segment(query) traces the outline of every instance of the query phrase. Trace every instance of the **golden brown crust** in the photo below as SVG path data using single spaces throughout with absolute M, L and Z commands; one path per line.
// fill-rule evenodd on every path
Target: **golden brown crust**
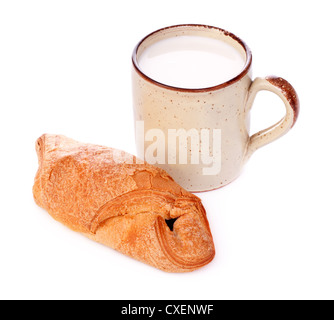
M 36 203 L 49 212 L 51 216 L 73 230 L 84 234 L 88 237 L 141 261 L 168 272 L 185 272 L 195 270 L 209 263 L 214 257 L 215 253 L 213 241 L 205 211 L 200 199 L 182 188 L 163 170 L 143 162 L 122 151 L 90 144 L 83 144 L 60 135 L 44 135 L 35 142 L 39 160 L 39 167 L 35 180 L 33 191 Z M 174 219 L 173 229 L 167 225 L 166 220 Z

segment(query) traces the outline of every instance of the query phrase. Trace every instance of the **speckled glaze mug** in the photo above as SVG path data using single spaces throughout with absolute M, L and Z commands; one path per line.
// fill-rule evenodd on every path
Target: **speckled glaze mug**
M 134 114 L 136 129 L 136 144 L 139 157 L 166 170 L 175 180 L 186 189 L 193 192 L 209 191 L 226 185 L 238 177 L 243 166 L 255 150 L 277 139 L 287 133 L 294 125 L 298 116 L 299 108 L 299 100 L 293 87 L 284 79 L 274 76 L 252 79 L 251 73 L 252 55 L 247 45 L 235 35 L 220 28 L 202 25 L 179 25 L 160 29 L 143 38 L 134 49 L 132 60 L 133 96 Z M 206 37 L 220 40 L 235 48 L 241 56 L 244 62 L 242 70 L 234 78 L 214 86 L 203 88 L 191 88 L 177 87 L 162 83 L 149 77 L 141 67 L 139 63 L 140 57 L 146 49 L 159 41 L 183 35 Z M 249 132 L 250 124 L 250 111 L 256 95 L 260 90 L 268 90 L 278 95 L 284 102 L 286 109 L 286 114 L 281 120 L 272 126 L 250 136 Z

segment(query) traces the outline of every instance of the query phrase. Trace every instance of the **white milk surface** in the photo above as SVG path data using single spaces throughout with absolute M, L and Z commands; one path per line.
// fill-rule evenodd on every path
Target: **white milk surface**
M 235 48 L 228 44 L 222 41 L 210 38 L 198 36 L 178 36 L 159 41 L 153 44 L 144 50 L 139 59 L 139 66 L 145 74 L 154 80 L 167 85 L 176 87 L 193 89 L 210 87 L 221 84 L 232 79 L 241 72 L 245 64 L 245 60 Z

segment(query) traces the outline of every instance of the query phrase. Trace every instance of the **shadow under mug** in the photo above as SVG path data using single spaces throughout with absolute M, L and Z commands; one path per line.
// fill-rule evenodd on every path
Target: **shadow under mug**
M 207 191 L 223 187 L 238 177 L 243 166 L 255 150 L 277 139 L 287 133 L 293 126 L 297 119 L 299 111 L 299 100 L 294 88 L 285 80 L 279 77 L 273 76 L 252 80 L 251 74 L 252 54 L 247 45 L 235 35 L 220 28 L 203 25 L 188 25 L 172 26 L 158 30 L 150 34 L 140 41 L 134 50 L 132 59 L 133 63 L 132 75 L 133 83 L 133 102 L 136 133 L 136 143 L 138 156 L 148 162 L 164 169 L 171 175 L 176 182 L 189 191 L 196 192 Z M 212 87 L 194 89 L 180 88 L 161 83 L 147 76 L 139 64 L 139 58 L 146 48 L 162 40 L 181 35 L 207 37 L 223 41 L 236 49 L 244 59 L 245 63 L 241 72 L 231 80 Z M 281 120 L 272 126 L 250 136 L 249 132 L 250 124 L 250 111 L 256 95 L 260 90 L 267 90 L 276 93 L 283 101 L 286 108 L 286 114 Z

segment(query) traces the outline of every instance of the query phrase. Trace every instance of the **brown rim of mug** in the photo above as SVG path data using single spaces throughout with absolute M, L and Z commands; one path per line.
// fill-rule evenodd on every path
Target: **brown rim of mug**
M 252 61 L 252 55 L 251 51 L 244 41 L 235 35 L 223 29 L 217 27 L 199 24 L 182 24 L 178 25 L 175 25 L 159 29 L 151 33 L 145 37 L 138 43 L 134 49 L 133 53 L 132 58 L 133 65 L 135 69 L 143 78 L 152 83 L 161 87 L 172 90 L 176 91 L 189 92 L 203 92 L 212 91 L 224 88 L 238 81 L 244 77 L 248 72 L 250 68 Z M 202 28 L 215 29 L 223 33 L 239 43 L 245 51 L 246 55 L 246 61 L 244 66 L 242 70 L 238 75 L 231 79 L 227 81 L 217 85 L 209 87 L 203 88 L 186 88 L 176 87 L 164 84 L 149 77 L 140 69 L 139 64 L 137 60 L 137 53 L 139 48 L 144 41 L 153 35 L 159 32 L 170 29 L 177 28 L 181 28 L 183 27 L 198 27 Z

